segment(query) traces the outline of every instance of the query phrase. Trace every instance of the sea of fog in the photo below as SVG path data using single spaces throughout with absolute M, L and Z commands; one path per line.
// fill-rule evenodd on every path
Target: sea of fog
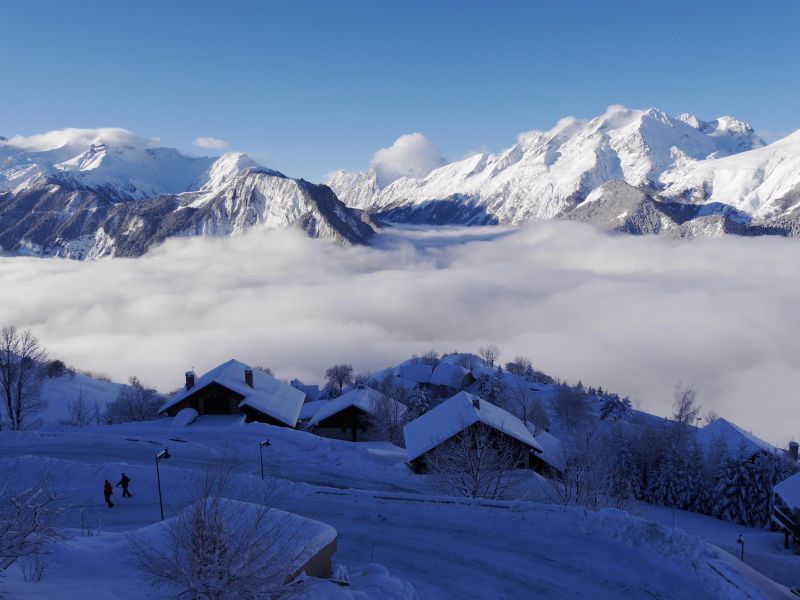
M 319 382 L 326 367 L 338 362 L 352 363 L 358 372 L 376 371 L 423 351 L 473 351 L 489 342 L 499 346 L 503 363 L 521 353 L 530 357 L 538 369 L 567 380 L 607 388 L 629 396 L 645 410 L 668 415 L 673 385 L 679 381 L 696 388 L 705 410 L 711 409 L 780 446 L 800 434 L 800 246 L 799 239 L 729 237 L 686 241 L 608 234 L 581 224 L 545 220 L 520 228 L 388 229 L 380 234 L 372 247 L 343 247 L 293 232 L 253 232 L 239 238 L 171 240 L 142 258 L 93 261 L 0 257 L 0 322 L 32 329 L 52 355 L 73 365 L 123 380 L 133 374 L 164 391 L 180 387 L 187 368 L 203 371 L 229 358 L 271 367 L 279 377 Z

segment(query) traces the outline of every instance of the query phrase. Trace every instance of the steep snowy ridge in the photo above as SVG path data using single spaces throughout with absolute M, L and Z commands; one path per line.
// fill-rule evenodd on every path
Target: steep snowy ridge
M 766 147 L 751 126 L 728 115 L 708 122 L 686 113 L 676 118 L 656 109 L 636 110 L 613 105 L 602 115 L 590 120 L 563 118 L 551 130 L 522 133 L 513 146 L 497 154 L 483 153 L 439 167 L 422 178 L 401 177 L 381 188 L 373 167 L 368 172 L 334 172 L 328 184 L 346 204 L 364 209 L 384 221 L 439 224 L 520 224 L 532 219 L 565 217 L 583 203 L 593 191 L 613 182 L 623 182 L 665 205 L 681 204 L 656 219 L 665 223 L 644 229 L 676 235 L 714 235 L 735 229 L 738 233 L 790 233 L 789 229 L 769 220 L 798 212 L 800 181 L 800 133 Z M 594 222 L 595 209 L 580 211 L 576 218 Z M 605 199 L 614 191 L 625 193 L 625 187 L 610 187 L 601 194 Z M 601 215 L 598 224 L 609 226 L 607 215 Z M 616 226 L 612 228 L 635 232 L 637 227 Z M 714 216 L 713 225 L 702 220 Z M 688 220 L 700 220 L 683 226 Z
M 663 176 L 665 186 L 664 195 L 699 204 L 724 204 L 749 216 L 765 219 L 797 213 L 800 206 L 800 130 L 765 147 L 712 161 L 690 161 Z
M 327 187 L 313 185 L 262 167 L 243 153 L 229 153 L 219 157 L 188 157 L 173 149 L 159 147 L 157 140 L 146 140 L 124 130 L 103 129 L 95 130 L 65 130 L 26 138 L 18 137 L 0 141 L 0 248 L 17 253 L 88 259 L 110 256 L 138 256 L 172 236 L 217 236 L 240 235 L 254 226 L 265 230 L 298 227 L 311 236 L 328 238 L 343 243 L 364 243 L 374 232 L 365 216 L 343 205 Z

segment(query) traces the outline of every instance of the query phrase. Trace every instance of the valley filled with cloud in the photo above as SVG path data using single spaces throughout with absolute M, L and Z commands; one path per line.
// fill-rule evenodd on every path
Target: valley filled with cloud
M 794 241 L 776 237 L 746 238 L 733 236 L 685 241 L 608 234 L 586 225 L 547 220 L 523 227 L 383 229 L 372 247 L 343 247 L 328 241 L 309 239 L 294 230 L 279 232 L 252 231 L 240 237 L 220 239 L 173 239 L 141 258 L 88 261 L 1 257 L 0 322 L 33 329 L 55 358 L 121 380 L 134 374 L 165 391 L 179 387 L 188 367 L 203 371 L 231 357 L 272 368 L 278 376 L 318 382 L 330 364 L 349 361 L 360 372 L 375 371 L 424 351 L 472 351 L 490 342 L 500 347 L 502 363 L 521 353 L 530 356 L 536 368 L 551 375 L 628 394 L 642 409 L 669 415 L 673 385 L 678 381 L 697 388 L 703 408 L 753 428 L 753 432 L 782 447 L 794 431 L 783 415 L 796 406 L 800 377 L 795 365 L 800 352 L 800 323 L 796 317 L 800 283 L 796 272 L 800 249 Z

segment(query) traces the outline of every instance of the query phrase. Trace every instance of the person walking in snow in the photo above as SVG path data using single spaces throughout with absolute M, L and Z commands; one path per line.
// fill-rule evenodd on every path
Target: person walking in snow
M 121 487 L 123 491 L 122 497 L 126 497 L 131 498 L 132 496 L 128 490 L 128 486 L 130 482 L 130 478 L 123 472 L 120 480 L 117 485 L 117 487 Z
M 111 501 L 111 496 L 113 493 L 113 488 L 111 483 L 109 480 L 105 480 L 104 487 L 103 491 L 105 500 L 109 508 L 113 508 L 114 504 Z

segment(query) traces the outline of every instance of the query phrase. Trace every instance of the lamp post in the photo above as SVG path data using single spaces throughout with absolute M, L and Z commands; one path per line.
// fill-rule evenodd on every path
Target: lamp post
M 263 448 L 271 445 L 269 440 L 265 440 L 260 442 L 259 446 L 260 458 L 261 476 L 262 482 L 264 479 L 264 473 L 263 452 Z
M 737 543 L 741 545 L 741 551 L 740 560 L 744 562 L 744 554 L 745 540 L 744 536 L 740 534 L 737 539 Z
M 171 458 L 167 448 L 166 448 L 155 455 L 155 461 L 157 474 L 157 478 L 159 497 L 161 519 L 163 522 L 164 518 L 163 503 L 161 486 L 160 481 L 159 459 L 166 459 Z

